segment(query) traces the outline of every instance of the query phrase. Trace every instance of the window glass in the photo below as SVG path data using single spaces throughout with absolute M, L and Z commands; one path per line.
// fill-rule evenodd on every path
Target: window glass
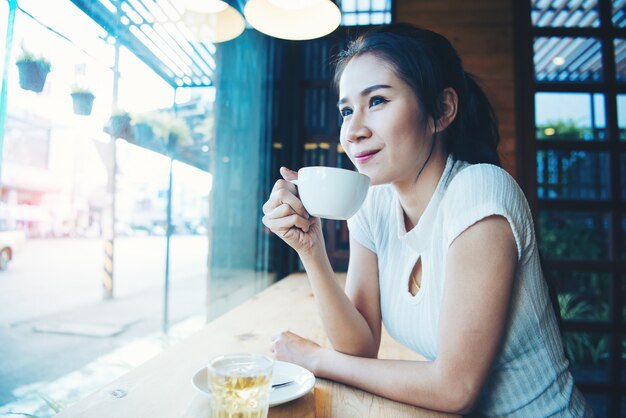
M 571 368 L 574 380 L 578 382 L 593 383 L 606 382 L 608 379 L 608 359 L 606 353 L 608 353 L 610 339 L 607 334 L 594 332 L 571 332 L 567 331 L 562 333 L 566 352 L 568 357 L 571 362 Z
M 619 137 L 622 141 L 626 140 L 626 94 L 618 94 L 617 97 L 617 105 L 618 121 Z
M 610 197 L 610 175 L 609 154 L 605 152 L 567 151 L 537 151 L 537 197 L 548 199 L 583 199 L 604 200 Z
M 340 5 L 341 3 L 341 9 L 343 13 L 349 13 L 357 11 L 356 6 L 356 0 L 341 0 Z
M 619 27 L 626 27 L 626 0 L 613 0 L 613 22 L 614 26 Z
M 609 216 L 605 213 L 578 211 L 543 210 L 539 214 L 538 230 L 540 251 L 547 259 L 596 260 L 607 260 L 609 256 L 608 234 Z
M 599 26 L 599 16 L 597 4 L 597 0 L 582 1 L 576 0 L 533 0 L 531 3 L 531 11 L 532 25 L 540 27 L 587 27 L 591 26 L 595 27 Z
M 563 93 L 541 92 L 535 94 L 535 114 L 536 136 L 538 140 L 578 140 L 589 141 L 606 139 L 605 96 L 601 94 L 583 93 Z M 626 107 L 626 100 L 622 101 Z M 562 105 L 567 102 L 567 106 Z
M 193 93 L 178 89 L 176 113 L 185 123 L 171 126 L 165 118 L 159 119 L 161 129 L 174 128 L 179 146 L 168 149 L 164 136 L 134 135 L 138 124 L 148 113 L 173 114 L 174 89 L 125 48 L 120 51 L 120 79 L 117 108 L 112 110 L 114 40 L 93 20 L 67 0 L 20 0 L 16 14 L 15 33 L 10 66 L 5 144 L 0 191 L 0 225 L 4 228 L 21 230 L 25 237 L 24 245 L 3 274 L 3 297 L 12 302 L 0 304 L 0 325 L 22 323 L 23 341 L 4 344 L 3 363 L 8 378 L 3 381 L 1 405 L 19 402 L 2 410 L 27 412 L 35 416 L 49 416 L 41 391 L 62 404 L 75 401 L 159 352 L 134 347 L 134 361 L 115 360 L 118 368 L 105 361 L 90 363 L 135 338 L 160 331 L 163 323 L 168 190 L 172 190 L 171 209 L 173 229 L 169 249 L 169 330 L 174 330 L 186 322 L 184 336 L 215 314 L 241 300 L 242 279 L 220 284 L 220 291 L 207 292 L 208 217 L 208 196 L 212 185 L 208 167 L 208 144 L 213 121 L 211 104 L 215 94 L 197 87 Z M 22 89 L 16 60 L 22 45 L 52 62 L 41 93 Z M 23 361 L 23 345 L 56 353 L 71 353 L 57 361 L 34 365 Z M 76 114 L 71 93 L 75 86 L 90 89 L 95 96 L 90 114 Z M 106 327 L 91 326 L 90 320 L 74 313 L 87 305 L 95 317 L 106 318 L 123 306 L 137 306 L 137 310 L 106 322 Z M 112 117 L 121 111 L 129 111 L 133 124 L 113 135 Z M 207 309 L 207 296 L 229 295 L 226 302 Z M 104 289 L 112 285 L 114 300 L 102 303 Z M 0 20 L 6 22 L 7 1 L 0 1 Z M 47 317 L 68 311 L 64 318 L 48 323 Z M 160 334 L 159 351 L 168 343 L 168 335 Z M 6 29 L 0 22 L 0 36 L 4 38 Z M 172 168 L 172 189 L 167 185 Z M 37 324 L 28 322 L 34 318 L 42 318 Z M 49 385 L 33 385 L 34 379 Z M 249 213 L 258 213 L 257 204 Z M 56 334 L 66 331 L 73 336 Z M 188 136 L 181 134 L 189 127 Z
M 0 404 L 8 405 L 3 411 L 29 412 L 34 416 L 49 416 L 44 400 L 37 392 L 44 393 L 66 405 L 65 398 L 57 398 L 55 394 L 73 392 L 72 397 L 87 395 L 82 389 L 103 385 L 109 380 L 94 383 L 83 381 L 72 389 L 41 386 L 46 383 L 56 382 L 84 367 L 93 360 L 118 348 L 119 342 L 104 337 L 126 331 L 125 319 L 110 322 L 110 328 L 88 327 L 89 319 L 77 316 L 61 318 L 60 312 L 72 312 L 90 304 L 94 311 L 102 309 L 98 316 L 104 318 L 112 305 L 100 305 L 106 284 L 104 271 L 111 266 L 104 257 L 111 253 L 102 236 L 102 228 L 108 204 L 106 193 L 110 170 L 107 161 L 112 149 L 110 138 L 102 130 L 111 113 L 113 75 L 111 70 L 113 46 L 106 42 L 102 28 L 70 2 L 59 0 L 38 1 L 20 0 L 16 13 L 12 47 L 8 68 L 5 147 L 0 188 L 0 228 L 12 230 L 24 239 L 2 276 L 3 286 L 0 314 L 1 325 L 11 332 L 3 342 L 2 365 L 2 394 Z M 39 86 L 33 85 L 26 72 L 20 74 L 16 61 L 23 54 L 22 47 L 52 64 L 44 79 L 37 76 Z M 0 3 L 0 31 L 2 39 L 0 49 L 4 55 L 7 1 Z M 77 87 L 89 89 L 94 95 L 83 94 L 88 100 L 84 109 L 70 95 Z M 134 283 L 151 282 L 140 267 L 139 274 L 131 275 Z M 54 361 L 40 361 L 34 366 L 32 360 L 43 355 L 45 349 L 47 358 L 60 357 Z M 25 362 L 22 347 L 32 347 L 35 351 Z M 102 370 L 92 369 L 92 375 L 102 376 Z M 74 335 L 60 337 L 56 332 L 67 332 Z M 151 313 L 149 309 L 141 315 L 147 319 Z M 23 324 L 23 328 L 13 327 L 8 324 Z M 59 320 L 49 321 L 54 314 Z
M 626 83 L 626 39 L 614 39 L 615 57 L 616 82 Z
M 585 272 L 573 270 L 564 270 L 550 269 L 546 271 L 546 276 L 554 285 L 557 291 L 561 317 L 564 320 L 609 320 L 609 297 L 610 277 L 608 273 L 598 272 Z
M 570 37 L 537 37 L 534 41 L 534 57 L 535 79 L 539 82 L 598 82 L 603 80 L 602 67 L 601 43 L 596 38 Z
M 365 25 L 371 25 L 382 24 L 391 22 L 391 14 L 392 0 L 342 0 L 337 2 L 342 12 L 342 25 L 346 26 Z

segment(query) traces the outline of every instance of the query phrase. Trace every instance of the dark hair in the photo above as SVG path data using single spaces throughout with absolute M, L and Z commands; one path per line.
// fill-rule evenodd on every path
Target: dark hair
M 499 166 L 500 162 L 497 150 L 499 139 L 496 116 L 486 96 L 472 76 L 464 71 L 460 57 L 449 41 L 443 36 L 434 32 L 407 24 L 402 23 L 382 26 L 371 30 L 350 43 L 345 51 L 337 56 L 334 82 L 338 90 L 340 76 L 351 59 L 366 54 L 372 54 L 391 64 L 397 75 L 412 88 L 426 119 L 430 117 L 434 121 L 439 121 L 441 109 L 440 102 L 442 92 L 449 87 L 453 88 L 458 96 L 458 108 L 456 118 L 446 129 L 446 151 L 452 154 L 454 158 L 472 163 L 491 163 Z

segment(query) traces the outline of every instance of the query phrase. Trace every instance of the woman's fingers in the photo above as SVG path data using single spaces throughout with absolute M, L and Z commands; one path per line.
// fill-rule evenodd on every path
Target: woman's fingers
M 276 218 L 267 215 L 263 217 L 263 224 L 269 228 L 273 232 L 282 236 L 288 231 L 294 227 L 301 229 L 304 233 L 308 232 L 313 220 L 309 220 L 295 213 L 294 214 Z M 276 209 L 280 211 L 281 207 Z
M 265 215 L 268 215 L 283 204 L 287 204 L 292 208 L 294 212 L 305 218 L 309 219 L 309 215 L 299 198 L 290 190 L 286 188 L 279 188 L 274 190 L 271 194 L 268 200 L 263 206 L 263 211 Z
M 296 171 L 291 170 L 286 167 L 281 167 L 280 169 L 280 173 L 284 179 L 288 181 L 297 179 L 298 175 Z
M 297 195 L 297 186 L 293 183 L 290 181 L 282 179 L 278 179 L 275 183 L 272 190 L 272 193 L 279 190 L 284 189 L 288 190 L 290 192 L 295 195 Z

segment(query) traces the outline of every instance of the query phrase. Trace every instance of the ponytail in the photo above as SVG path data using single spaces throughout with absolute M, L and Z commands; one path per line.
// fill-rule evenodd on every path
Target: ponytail
M 336 61 L 335 86 L 338 87 L 341 74 L 351 59 L 366 54 L 372 54 L 386 61 L 393 66 L 396 75 L 410 86 L 416 97 L 425 118 L 431 118 L 434 122 L 440 119 L 440 107 L 441 92 L 450 87 L 456 91 L 459 100 L 456 119 L 441 133 L 446 143 L 446 151 L 456 159 L 474 163 L 486 163 L 500 165 L 497 149 L 499 138 L 496 116 L 486 96 L 473 77 L 464 71 L 460 58 L 448 39 L 434 32 L 403 23 L 380 26 L 351 42 L 346 50 L 340 53 Z
M 500 160 L 497 151 L 497 147 L 500 139 L 498 129 L 497 118 L 490 103 L 484 92 L 470 73 L 464 73 L 465 89 L 464 100 L 461 99 L 461 93 L 457 91 L 459 98 L 459 107 L 455 121 L 448 127 L 447 150 L 455 159 L 466 161 L 473 164 L 478 163 L 487 163 L 500 166 Z

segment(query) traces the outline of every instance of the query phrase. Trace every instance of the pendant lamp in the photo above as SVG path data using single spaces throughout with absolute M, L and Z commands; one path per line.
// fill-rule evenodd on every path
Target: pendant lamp
M 183 21 L 198 41 L 205 41 L 213 43 L 218 43 L 228 41 L 235 38 L 241 34 L 245 28 L 245 21 L 241 13 L 241 8 L 238 0 L 185 0 L 186 9 L 181 17 Z
M 341 19 L 341 13 L 338 7 L 330 0 L 248 0 L 244 8 L 244 15 L 252 27 L 265 34 L 273 37 L 290 40 L 305 40 L 318 38 L 329 34 L 339 26 Z

